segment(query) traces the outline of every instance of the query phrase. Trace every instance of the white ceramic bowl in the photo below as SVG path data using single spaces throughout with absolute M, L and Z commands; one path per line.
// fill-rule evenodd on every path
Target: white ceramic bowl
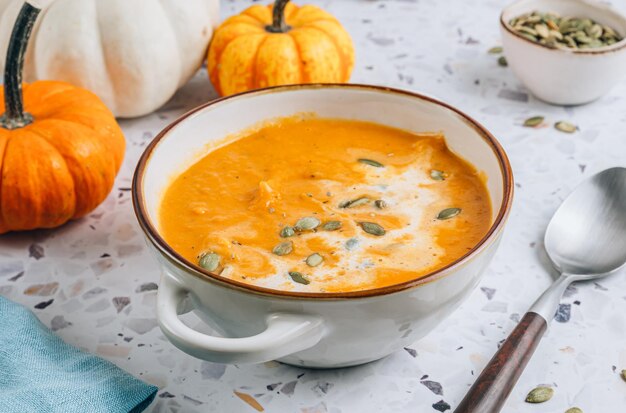
M 500 24 L 503 47 L 509 65 L 513 71 L 536 97 L 549 103 L 563 105 L 575 105 L 587 103 L 597 99 L 606 93 L 622 79 L 626 73 L 626 39 L 602 48 L 575 50 L 552 49 L 544 45 L 531 41 L 516 33 L 509 24 L 510 20 L 523 14 L 535 11 L 544 12 L 554 12 L 562 16 L 587 17 L 600 23 L 609 26 L 618 32 L 622 38 L 626 37 L 626 18 L 610 6 L 587 0 L 518 0 L 504 9 L 501 15 Z
M 512 200 L 512 173 L 505 153 L 490 133 L 461 112 L 439 101 L 412 93 L 371 86 L 347 85 L 308 85 L 281 87 L 255 91 L 211 102 L 192 111 L 176 121 L 157 136 L 140 159 L 134 178 L 133 199 L 137 217 L 163 269 L 158 295 L 158 319 L 163 332 L 180 349 L 199 358 L 222 363 L 262 362 L 275 359 L 291 364 L 312 367 L 337 367 L 355 365 L 378 359 L 411 343 L 428 333 L 449 314 L 471 293 L 496 250 Z M 159 234 L 158 211 L 161 197 L 170 180 L 208 152 L 207 143 L 248 128 L 265 120 L 302 113 L 314 113 L 321 117 L 365 120 L 413 131 L 443 131 L 450 148 L 484 172 L 492 199 L 494 215 L 492 225 L 487 235 L 466 255 L 450 265 L 420 279 L 379 289 L 341 293 L 313 293 L 278 291 L 245 284 L 207 272 L 174 251 Z M 177 315 L 186 309 L 182 302 L 189 296 L 193 308 L 200 317 L 224 336 L 218 337 L 197 332 L 182 323 Z

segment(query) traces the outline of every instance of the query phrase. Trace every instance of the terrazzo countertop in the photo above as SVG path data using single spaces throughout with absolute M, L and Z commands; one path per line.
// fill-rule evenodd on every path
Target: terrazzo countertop
M 112 194 L 90 216 L 55 230 L 0 236 L 0 294 L 29 307 L 67 342 L 105 358 L 161 389 L 149 412 L 290 412 L 313 413 L 378 412 L 451 412 L 488 360 L 532 302 L 550 284 L 553 273 L 542 254 L 543 229 L 562 200 L 580 181 L 605 168 L 626 164 L 626 81 L 592 105 L 566 108 L 548 105 L 534 99 L 507 68 L 501 67 L 487 49 L 499 43 L 498 14 L 507 2 L 496 0 L 325 0 L 313 1 L 333 13 L 346 25 L 356 42 L 357 57 L 353 82 L 380 84 L 433 94 L 465 111 L 492 131 L 508 152 L 516 177 L 516 198 L 502 245 L 477 289 L 463 305 L 428 336 L 382 360 L 359 367 L 327 371 L 300 369 L 273 362 L 257 365 L 221 365 L 197 360 L 179 351 L 163 337 L 154 316 L 160 269 L 149 253 L 133 213 L 130 194 L 131 174 L 144 148 L 161 129 L 185 111 L 215 97 L 203 70 L 160 111 L 139 119 L 121 121 L 128 143 L 126 158 Z M 626 383 L 619 378 L 619 371 L 626 368 L 626 275 L 624 271 L 596 283 L 579 284 L 569 288 L 554 322 L 506 404 L 504 412 L 558 413 L 576 405 L 586 413 L 626 411 Z M 539 406 L 523 402 L 527 392 L 541 383 L 555 388 L 554 399 Z M 222 1 L 223 17 L 247 7 L 252 1 Z M 557 120 L 566 120 L 580 126 L 575 134 L 560 133 L 551 126 Z M 545 128 L 523 128 L 523 120 L 534 115 L 546 116 Z M 615 5 L 626 12 L 626 1 Z

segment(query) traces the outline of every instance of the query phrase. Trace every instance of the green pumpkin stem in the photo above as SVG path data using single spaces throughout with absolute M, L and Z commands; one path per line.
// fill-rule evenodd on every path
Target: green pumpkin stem
M 284 11 L 287 4 L 290 0 L 276 0 L 273 7 L 273 21 L 272 25 L 267 25 L 266 28 L 267 31 L 273 33 L 285 33 L 292 29 L 290 26 L 286 24 Z
M 23 107 L 22 74 L 25 53 L 34 24 L 40 11 L 41 10 L 25 1 L 15 22 L 9 43 L 5 62 L 4 87 L 5 112 L 0 118 L 0 126 L 6 129 L 11 130 L 21 128 L 29 124 L 33 121 L 33 116 L 25 112 Z

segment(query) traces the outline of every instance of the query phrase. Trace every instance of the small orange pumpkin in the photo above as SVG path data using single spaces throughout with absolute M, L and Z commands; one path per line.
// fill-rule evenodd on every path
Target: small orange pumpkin
M 349 80 L 354 64 L 354 50 L 351 38 L 334 16 L 313 5 L 298 7 L 285 0 L 277 0 L 273 6 L 253 5 L 238 15 L 228 18 L 216 31 L 209 48 L 208 59 L 208 70 L 211 81 L 220 95 L 229 95 L 253 89 L 277 85 L 305 83 L 341 83 Z
M 88 91 L 63 82 L 41 81 L 22 86 L 21 75 L 25 52 L 32 27 L 40 10 L 25 2 L 16 21 L 8 50 L 5 70 L 4 87 L 0 87 L 0 113 L 4 113 L 0 119 L 0 233 L 16 230 L 57 227 L 71 219 L 83 216 L 100 204 L 110 191 L 124 155 L 125 143 L 123 135 L 113 115 L 95 95 Z

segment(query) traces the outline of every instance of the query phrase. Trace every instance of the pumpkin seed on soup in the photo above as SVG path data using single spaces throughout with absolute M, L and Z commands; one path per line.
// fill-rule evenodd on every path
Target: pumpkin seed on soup
M 310 284 L 310 280 L 305 276 L 301 273 L 296 271 L 291 271 L 288 273 L 290 277 L 294 282 L 306 285 Z
M 293 243 L 290 241 L 285 241 L 287 242 L 282 242 L 278 244 L 274 247 L 272 251 L 275 255 L 282 256 L 290 254 L 293 250 Z
M 374 202 L 375 207 L 382 210 L 383 209 L 387 208 L 388 205 L 387 204 L 385 200 L 379 199 Z
M 577 126 L 571 123 L 564 121 L 560 121 L 555 123 L 554 127 L 558 130 L 562 132 L 569 133 L 573 133 L 577 131 Z
M 361 158 L 357 160 L 359 161 L 357 162 L 371 166 L 379 168 L 383 168 L 384 166 L 384 165 L 377 161 L 371 159 Z
M 439 220 L 446 220 L 454 217 L 460 214 L 462 210 L 459 208 L 446 208 L 438 213 L 437 218 Z
M 436 181 L 444 181 L 446 177 L 445 172 L 439 170 L 434 169 L 430 171 L 430 178 Z
M 380 225 L 375 223 L 369 222 L 359 222 L 359 224 L 366 233 L 376 236 L 381 236 L 385 235 L 386 232 L 384 228 Z
M 306 258 L 306 264 L 311 267 L 316 267 L 321 264 L 324 260 L 324 258 L 318 253 L 313 253 Z
M 209 271 L 214 271 L 218 268 L 220 261 L 221 257 L 216 253 L 212 252 L 208 252 L 201 255 L 198 261 L 198 265 L 203 268 Z
M 339 208 L 345 209 L 346 208 L 350 208 L 367 204 L 371 202 L 371 199 L 367 197 L 360 197 L 355 199 L 347 201 L 344 201 L 339 204 Z
M 321 224 L 320 220 L 314 217 L 305 217 L 300 219 L 299 219 L 294 227 L 295 230 L 300 231 L 308 230 L 312 230 L 316 228 Z
M 339 221 L 329 221 L 325 223 L 324 223 L 322 227 L 323 230 L 328 231 L 334 231 L 339 229 L 342 227 L 342 223 Z
M 356 238 L 349 238 L 345 243 L 345 247 L 348 251 L 352 251 L 353 250 L 358 246 L 359 242 L 360 241 Z
M 280 235 L 282 238 L 286 238 L 291 237 L 295 235 L 295 231 L 292 227 L 288 226 L 286 226 L 281 230 Z
M 539 386 L 529 392 L 525 400 L 528 403 L 542 403 L 547 401 L 551 399 L 554 393 L 554 391 L 551 387 Z
M 529 118 L 524 121 L 523 126 L 528 127 L 535 127 L 539 125 L 544 121 L 544 117 L 542 116 L 536 116 Z

